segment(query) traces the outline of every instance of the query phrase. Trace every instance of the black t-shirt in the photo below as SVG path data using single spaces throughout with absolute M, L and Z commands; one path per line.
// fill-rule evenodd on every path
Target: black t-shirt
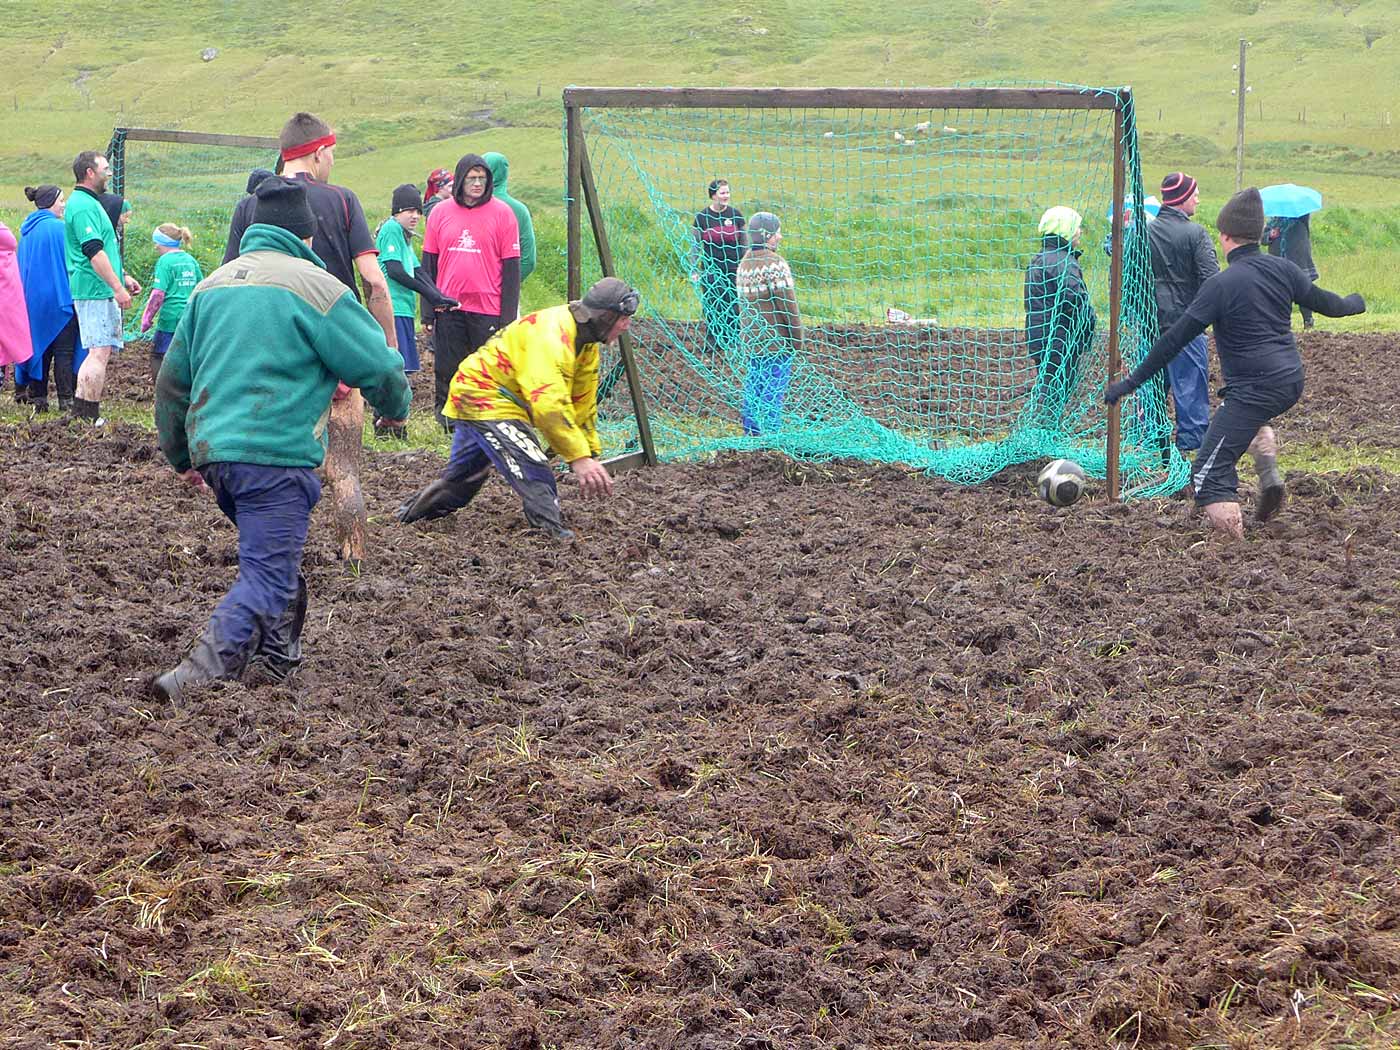
M 349 288 L 357 301 L 361 298 L 353 259 L 363 254 L 377 254 L 374 241 L 358 198 L 352 191 L 336 185 L 317 182 L 304 173 L 298 173 L 295 177 L 305 183 L 308 203 L 316 219 L 317 227 L 312 239 L 312 249 L 326 265 L 327 270 Z M 238 256 L 240 239 L 252 221 L 257 198 L 251 195 L 242 199 L 235 208 L 223 262 L 227 263 Z
M 713 266 L 733 276 L 746 250 L 745 238 L 743 232 L 745 222 L 743 214 L 733 207 L 727 206 L 718 213 L 708 207 L 696 214 L 694 226 L 694 235 L 700 248 Z

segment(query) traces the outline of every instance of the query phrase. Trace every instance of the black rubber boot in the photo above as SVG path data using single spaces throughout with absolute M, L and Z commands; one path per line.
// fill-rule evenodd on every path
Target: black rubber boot
M 151 692 L 156 698 L 169 702 L 181 700 L 192 690 L 221 679 L 237 677 L 228 667 L 218 644 L 218 639 L 211 624 L 199 638 L 190 654 L 175 668 L 155 678 L 151 684 Z
M 484 484 L 489 474 L 489 470 L 484 470 L 465 481 L 455 482 L 438 478 L 401 505 L 397 513 L 398 521 L 408 523 L 420 520 L 433 520 L 447 515 L 467 505 Z
M 263 632 L 255 654 L 249 661 L 243 680 L 248 684 L 277 683 L 285 682 L 298 670 L 302 662 L 301 638 L 308 606 L 308 594 L 305 577 L 299 573 L 297 594 L 275 626 Z
M 1286 488 L 1282 477 L 1278 469 L 1276 456 L 1256 455 L 1254 461 L 1259 480 L 1260 489 L 1255 511 L 1256 521 L 1266 522 L 1276 515 L 1281 508 L 1286 498 Z
M 28 383 L 28 402 L 36 413 L 46 413 L 50 410 L 47 393 L 47 384 L 37 380 Z
M 75 377 L 73 365 L 74 353 L 70 348 L 66 350 L 55 350 L 52 367 L 53 371 L 53 382 L 60 411 L 70 412 L 75 392 Z
M 76 418 L 86 421 L 95 426 L 101 425 L 100 412 L 100 402 L 74 397 L 72 404 L 72 415 Z
M 164 355 L 149 351 L 149 364 L 151 380 L 153 385 L 157 382 L 159 373 L 164 360 Z

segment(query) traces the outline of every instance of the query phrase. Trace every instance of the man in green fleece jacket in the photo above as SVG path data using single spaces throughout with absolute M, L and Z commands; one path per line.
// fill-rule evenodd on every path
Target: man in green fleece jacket
M 300 568 L 310 515 L 322 489 L 314 471 L 325 457 L 325 431 L 337 383 L 360 389 L 382 419 L 401 426 L 412 397 L 399 355 L 387 345 L 381 326 L 308 247 L 316 223 L 301 182 L 272 176 L 257 186 L 253 223 L 241 237 L 240 255 L 199 283 L 189 300 L 158 375 L 155 414 L 162 449 L 171 466 L 195 489 L 212 489 L 219 506 L 239 530 L 239 574 L 188 658 L 152 682 L 154 695 L 169 701 L 213 680 L 239 678 L 251 661 L 261 677 L 281 682 L 299 666 L 308 592 Z
M 488 152 L 482 156 L 492 176 L 492 195 L 507 204 L 515 215 L 518 227 L 520 255 L 520 279 L 522 283 L 536 268 L 536 242 L 531 215 L 526 205 L 508 193 L 507 186 L 509 167 L 507 158 L 499 152 Z

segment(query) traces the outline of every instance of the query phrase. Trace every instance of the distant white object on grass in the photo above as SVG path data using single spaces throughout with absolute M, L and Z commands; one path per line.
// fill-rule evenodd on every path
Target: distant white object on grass
M 931 122 L 926 121 L 915 124 L 915 131 L 922 133 L 926 133 L 930 130 Z
M 825 131 L 822 137 L 826 139 L 834 138 L 834 131 Z
M 217 48 L 209 47 L 211 48 L 206 48 L 201 51 L 201 57 L 203 61 L 210 62 L 218 56 L 219 52 Z
M 900 142 L 905 142 L 905 137 L 900 131 L 896 130 L 893 134 L 895 141 Z
M 941 130 L 943 134 L 958 134 L 958 129 L 950 126 L 944 125 Z

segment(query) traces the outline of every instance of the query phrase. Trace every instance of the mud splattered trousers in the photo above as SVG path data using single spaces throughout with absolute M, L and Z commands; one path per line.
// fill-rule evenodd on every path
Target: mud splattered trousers
M 306 585 L 299 574 L 311 511 L 320 498 L 321 485 L 312 469 L 268 466 L 234 462 L 217 462 L 199 468 L 223 513 L 238 527 L 238 579 L 213 613 L 209 627 L 226 676 L 237 676 L 255 649 L 288 629 L 284 621 Z
M 556 477 L 544 450 L 528 423 L 512 420 L 456 420 L 449 462 L 440 477 L 458 494 L 452 501 L 456 506 L 444 509 L 444 513 L 465 506 L 476 495 L 493 466 L 521 497 L 525 517 L 531 526 L 556 533 L 563 528 Z
M 1221 403 L 1213 415 L 1192 468 L 1192 480 L 1197 506 L 1239 501 L 1237 464 L 1260 429 L 1297 403 L 1303 391 L 1303 380 L 1301 370 L 1295 378 L 1234 382 L 1223 389 Z

